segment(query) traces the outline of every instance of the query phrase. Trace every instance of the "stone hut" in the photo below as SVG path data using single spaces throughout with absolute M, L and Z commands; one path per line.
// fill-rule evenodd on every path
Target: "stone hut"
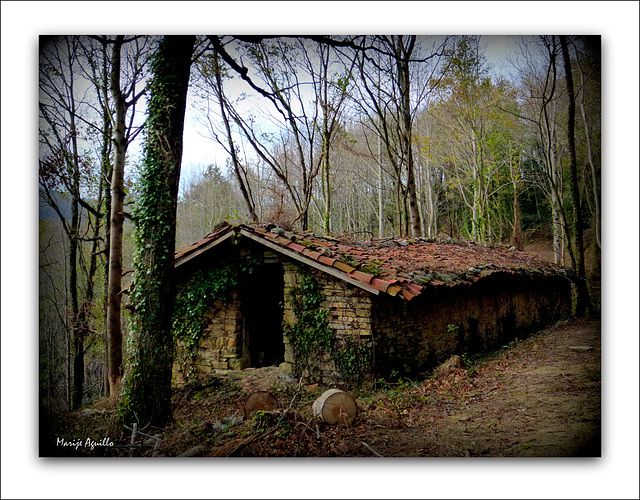
M 472 354 L 493 349 L 567 316 L 571 310 L 571 276 L 568 270 L 514 249 L 485 247 L 480 245 L 433 242 L 422 238 L 355 243 L 306 233 L 294 233 L 272 225 L 231 225 L 225 223 L 199 242 L 176 254 L 175 266 L 178 295 L 188 296 L 197 306 L 182 307 L 183 316 L 173 324 L 192 327 L 190 336 L 177 336 L 174 384 L 178 386 L 192 380 L 199 380 L 219 370 L 278 365 L 310 380 L 327 383 L 360 382 L 396 374 L 410 376 L 425 373 L 453 354 Z M 194 276 L 200 276 L 200 284 L 194 285 Z

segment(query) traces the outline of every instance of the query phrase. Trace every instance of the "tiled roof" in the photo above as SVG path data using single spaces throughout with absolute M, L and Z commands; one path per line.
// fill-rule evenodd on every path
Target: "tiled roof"
M 556 265 L 526 253 L 503 247 L 492 248 L 474 244 L 435 243 L 422 238 L 374 241 L 353 243 L 307 233 L 295 233 L 270 225 L 234 225 L 224 224 L 199 242 L 176 254 L 176 266 L 225 240 L 238 234 L 249 238 L 293 258 L 304 262 L 376 294 L 384 293 L 410 300 L 421 293 L 425 286 L 450 286 L 473 283 L 494 272 L 564 274 L 566 270 Z
M 231 233 L 233 226 L 226 223 L 222 223 L 211 233 L 206 236 L 203 239 L 176 253 L 174 257 L 177 263 L 183 258 L 192 254 L 198 250 L 219 239 L 224 235 Z

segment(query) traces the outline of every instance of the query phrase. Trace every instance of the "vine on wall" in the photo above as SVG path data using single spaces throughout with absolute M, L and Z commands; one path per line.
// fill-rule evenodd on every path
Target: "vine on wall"
M 320 308 L 323 298 L 319 291 L 319 286 L 317 282 L 303 267 L 299 266 L 298 273 L 301 277 L 299 287 L 291 289 L 290 296 L 290 302 L 297 320 L 292 323 L 284 322 L 285 331 L 290 341 L 296 361 L 296 366 L 301 372 L 308 371 L 309 377 L 313 379 L 319 378 L 325 353 L 331 353 L 334 349 L 334 339 L 329 329 L 327 320 L 328 310 Z
M 320 288 L 314 277 L 309 274 L 305 267 L 300 266 L 297 273 L 301 276 L 299 287 L 292 289 L 290 293 L 290 302 L 297 320 L 292 323 L 285 322 L 284 327 L 294 353 L 298 375 L 307 372 L 310 379 L 320 381 L 322 373 L 322 366 L 331 356 L 335 359 L 338 370 L 343 381 L 357 384 L 361 383 L 372 359 L 371 345 L 359 342 L 352 337 L 347 337 L 337 349 L 334 333 L 329 328 L 327 317 L 329 311 L 320 307 L 324 298 L 320 293 Z
M 357 385 L 361 384 L 367 371 L 370 367 L 373 359 L 372 351 L 372 344 L 369 342 L 359 342 L 352 337 L 348 337 L 344 339 L 344 345 L 336 351 L 335 355 L 341 376 L 344 381 L 350 383 Z
M 214 300 L 227 301 L 231 298 L 232 289 L 244 281 L 252 274 L 260 263 L 260 259 L 252 258 L 231 258 L 224 261 L 219 265 L 209 270 L 199 270 L 177 289 L 173 319 L 173 334 L 175 342 L 182 342 L 186 351 L 186 356 L 183 362 L 196 360 L 198 356 L 198 350 L 204 330 L 207 325 L 206 313 L 211 309 Z

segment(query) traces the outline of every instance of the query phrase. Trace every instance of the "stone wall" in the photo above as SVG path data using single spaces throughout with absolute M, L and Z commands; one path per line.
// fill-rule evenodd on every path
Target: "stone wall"
M 434 290 L 425 289 L 422 294 L 411 301 L 393 300 L 384 296 L 374 297 L 372 321 L 376 350 L 375 376 L 388 376 L 393 370 L 406 376 L 426 372 L 453 354 L 473 354 L 497 348 L 516 338 L 522 338 L 528 334 L 568 315 L 571 309 L 571 286 L 569 281 L 561 277 L 523 276 L 495 273 L 472 285 L 460 285 L 449 288 L 439 287 Z
M 547 277 L 540 275 L 518 275 L 496 272 L 471 285 L 426 287 L 422 294 L 409 301 L 383 294 L 376 296 L 330 275 L 276 255 L 266 254 L 265 260 L 282 262 L 284 283 L 283 322 L 290 324 L 297 322 L 291 300 L 291 292 L 301 285 L 300 269 L 314 277 L 319 285 L 319 292 L 323 299 L 319 308 L 328 311 L 327 323 L 337 349 L 344 349 L 347 339 L 354 339 L 359 345 L 371 347 L 373 362 L 364 380 L 387 376 L 394 372 L 408 376 L 427 372 L 452 354 L 472 354 L 495 348 L 547 325 L 569 314 L 571 309 L 571 284 L 563 277 Z M 197 359 L 192 364 L 186 359 L 184 346 L 177 345 L 173 377 L 174 385 L 181 386 L 188 380 L 202 380 L 217 370 L 242 369 L 250 365 L 250 355 L 243 351 L 244 320 L 242 299 L 243 291 L 239 286 L 228 301 L 214 301 L 209 312 Z M 316 363 L 315 381 L 330 384 L 342 382 L 341 372 L 335 357 L 328 354 Z M 284 332 L 285 361 L 281 367 L 302 374 L 302 364 L 295 357 L 289 340 Z
M 200 381 L 208 377 L 217 370 L 240 369 L 247 366 L 248 362 L 242 358 L 241 345 L 243 322 L 239 289 L 232 291 L 231 299 L 226 301 L 214 300 L 206 316 L 206 326 L 203 333 L 195 362 L 190 362 L 185 347 L 180 342 L 176 347 L 176 352 L 173 370 L 173 385 L 179 387 L 189 381 Z
M 350 337 L 359 342 L 370 342 L 372 337 L 371 318 L 371 294 L 363 290 L 331 276 L 311 268 L 306 268 L 305 272 L 311 275 L 319 285 L 319 292 L 323 299 L 319 308 L 328 311 L 327 320 L 329 330 L 333 333 L 337 348 L 343 346 L 346 338 Z M 298 264 L 289 261 L 284 263 L 284 322 L 292 324 L 297 321 L 291 302 L 291 292 L 300 286 L 301 280 Z M 320 364 L 319 368 L 320 372 L 318 381 L 329 384 L 341 381 L 341 376 L 335 359 L 327 355 Z M 297 373 L 300 372 L 300 366 L 294 356 L 293 349 L 285 334 L 285 367 Z
M 248 354 L 242 352 L 243 324 L 242 289 L 235 289 L 229 301 L 213 301 L 207 316 L 206 326 L 202 336 L 196 361 L 192 363 L 188 361 L 184 346 L 179 344 L 176 348 L 176 353 L 173 371 L 173 384 L 177 387 L 183 386 L 187 381 L 200 381 L 205 379 L 217 370 L 242 369 L 250 365 Z M 325 298 L 319 307 L 328 311 L 327 320 L 329 329 L 335 337 L 337 347 L 341 347 L 347 337 L 364 342 L 370 342 L 372 334 L 371 323 L 371 294 L 312 268 L 306 268 L 305 272 L 311 274 L 319 284 L 319 293 Z M 297 321 L 290 300 L 292 290 L 299 287 L 301 278 L 298 264 L 292 261 L 286 260 L 282 263 L 284 272 L 284 289 L 283 322 L 290 323 Z M 324 383 L 335 383 L 341 380 L 338 366 L 332 356 L 327 356 L 321 361 L 320 372 L 320 381 Z M 285 347 L 285 361 L 282 368 L 296 372 L 300 369 L 288 339 L 283 333 L 283 340 Z M 267 258 L 275 258 L 270 254 L 266 254 Z

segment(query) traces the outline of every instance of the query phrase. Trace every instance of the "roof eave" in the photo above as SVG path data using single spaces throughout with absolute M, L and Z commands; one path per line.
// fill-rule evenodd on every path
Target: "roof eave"
M 174 267 L 176 268 L 182 265 L 204 253 L 220 244 L 230 238 L 234 236 L 234 230 L 229 230 L 228 232 L 193 251 L 180 257 L 175 260 Z
M 244 236 L 286 256 L 315 268 L 362 289 L 375 295 L 381 293 L 378 289 L 372 286 L 335 269 L 335 268 L 327 266 L 321 263 L 294 251 L 288 249 L 255 235 L 248 231 L 241 228 L 240 233 Z

